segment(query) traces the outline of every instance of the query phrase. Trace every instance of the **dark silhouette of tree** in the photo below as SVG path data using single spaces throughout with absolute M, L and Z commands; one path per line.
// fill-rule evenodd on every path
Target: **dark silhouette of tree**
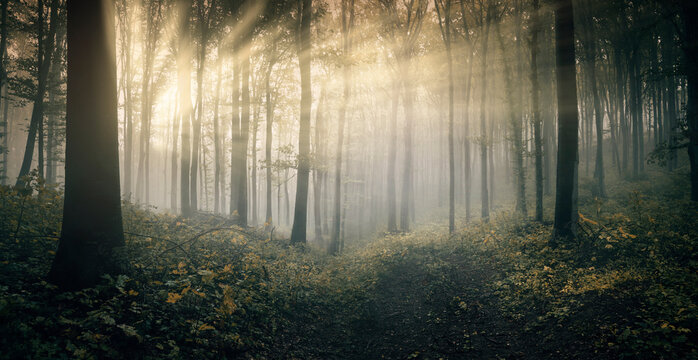
M 535 191 L 536 205 L 535 218 L 538 222 L 543 220 L 543 156 L 542 124 L 540 109 L 540 87 L 538 77 L 538 38 L 540 30 L 540 5 L 539 0 L 532 0 L 531 20 L 530 31 L 531 36 L 530 41 L 530 50 L 531 54 L 530 63 L 530 78 L 532 90 L 531 100 L 534 143 L 535 169 Z
M 577 102 L 577 88 L 575 62 L 574 21 L 572 0 L 556 0 L 555 5 L 556 72 L 557 82 L 558 122 L 558 142 L 557 165 L 556 194 L 554 229 L 554 237 L 569 238 L 576 236 L 577 206 L 578 148 L 578 130 L 579 124 Z
M 119 263 L 115 250 L 124 245 L 121 211 L 119 176 L 117 110 L 117 94 L 113 3 L 107 0 L 81 1 L 67 0 L 67 38 L 68 46 L 66 136 L 66 159 L 65 194 L 62 230 L 58 249 L 49 274 L 49 279 L 64 289 L 78 289 L 96 284 L 102 274 L 119 271 Z

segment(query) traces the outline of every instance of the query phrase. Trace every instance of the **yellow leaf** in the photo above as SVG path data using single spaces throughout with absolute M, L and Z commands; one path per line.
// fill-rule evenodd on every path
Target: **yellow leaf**
M 201 331 L 209 330 L 213 330 L 216 329 L 212 326 L 204 323 L 204 324 L 199 327 L 198 330 Z
M 140 293 L 132 289 L 128 291 L 128 295 L 132 296 L 136 296 Z
M 173 304 L 180 300 L 182 297 L 183 296 L 177 293 L 168 293 L 168 298 L 166 301 L 167 303 L 171 303 Z

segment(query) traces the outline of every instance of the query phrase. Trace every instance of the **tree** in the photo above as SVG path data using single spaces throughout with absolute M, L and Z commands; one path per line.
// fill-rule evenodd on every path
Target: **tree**
M 481 199 L 482 205 L 481 212 L 481 216 L 485 221 L 489 221 L 489 195 L 487 179 L 488 171 L 487 165 L 488 163 L 488 142 L 486 116 L 487 72 L 487 63 L 488 41 L 491 19 L 493 9 L 490 4 L 485 15 L 483 17 L 483 6 L 481 3 L 480 10 L 480 16 L 485 24 L 484 31 L 484 35 L 482 40 L 481 59 L 482 60 L 481 71 L 480 127 L 481 135 L 480 139 L 481 165 Z
M 535 175 L 535 186 L 536 208 L 535 217 L 537 221 L 543 221 L 543 143 L 542 139 L 540 105 L 539 102 L 540 88 L 538 78 L 538 35 L 540 31 L 540 24 L 539 15 L 540 7 L 539 0 L 532 0 L 532 6 L 531 22 L 530 31 L 531 35 L 530 42 L 530 50 L 531 54 L 530 63 L 530 75 L 532 90 L 531 100 L 534 137 Z
M 199 42 L 198 63 L 196 71 L 197 83 L 196 110 L 196 117 L 192 116 L 193 121 L 192 126 L 193 132 L 190 177 L 190 205 L 194 211 L 198 209 L 198 201 L 197 190 L 198 178 L 197 173 L 199 169 L 199 153 L 201 145 L 201 131 L 202 115 L 204 110 L 203 103 L 203 76 L 205 71 L 207 46 L 210 38 L 211 22 L 215 11 L 216 1 L 210 0 L 207 7 L 204 0 L 197 1 L 197 20 L 199 27 L 199 33 L 200 37 Z
M 586 69 L 593 99 L 593 107 L 595 119 L 597 149 L 596 147 L 596 157 L 594 177 L 597 181 L 597 194 L 600 198 L 606 196 L 605 190 L 603 152 L 603 114 L 601 110 L 600 96 L 597 82 L 596 67 L 596 45 L 597 37 L 593 26 L 594 22 L 592 14 L 592 2 L 588 0 L 586 2 L 587 15 L 581 17 L 583 19 L 584 38 L 583 45 L 585 53 Z
M 439 25 L 446 50 L 448 73 L 448 140 L 449 162 L 449 233 L 453 234 L 455 227 L 455 176 L 454 129 L 454 85 L 453 64 L 451 44 L 451 0 L 434 0 L 435 7 L 437 14 Z
M 20 189 L 25 189 L 26 185 L 26 177 L 29 173 L 32 163 L 35 145 L 38 137 L 39 145 L 39 161 L 38 168 L 43 175 L 43 131 L 44 99 L 48 82 L 48 78 L 55 39 L 58 11 L 58 0 L 51 0 L 50 9 L 50 23 L 48 33 L 44 39 L 44 9 L 43 0 L 38 0 L 38 7 L 37 30 L 38 39 L 37 62 L 37 88 L 34 100 L 25 151 L 21 167 L 15 186 Z
M 311 57 L 310 28 L 312 9 L 312 0 L 299 0 L 299 9 L 298 13 L 300 25 L 298 39 L 298 53 L 301 83 L 301 88 L 299 142 L 297 185 L 293 224 L 291 235 L 291 243 L 306 243 L 307 216 L 307 207 L 309 180 L 310 130 L 310 115 L 312 102 L 310 64 Z
M 191 93 L 191 80 L 190 71 L 191 65 L 190 54 L 191 56 L 189 26 L 192 0 L 180 0 L 178 3 L 179 38 L 177 59 L 179 106 L 178 112 L 180 117 L 182 146 L 181 151 L 181 164 L 180 197 L 182 213 L 185 216 L 191 216 L 195 210 L 191 204 L 190 191 L 190 182 L 191 146 L 190 136 L 192 112 Z
M 679 36 L 682 41 L 682 49 L 685 56 L 684 70 L 686 77 L 687 90 L 686 113 L 686 121 L 688 133 L 688 145 L 687 143 L 690 167 L 691 197 L 691 201 L 698 202 L 698 30 L 692 22 L 698 17 L 698 3 L 691 0 L 672 0 L 671 5 L 678 5 L 678 11 L 681 22 L 679 29 Z
M 117 98 L 113 3 L 107 0 L 81 1 L 67 0 L 68 84 L 66 123 L 66 174 L 63 222 L 58 249 L 49 274 L 49 279 L 64 289 L 77 289 L 94 285 L 103 273 L 112 273 L 119 270 L 119 262 L 116 255 L 116 250 L 124 245 L 121 211 L 119 176 Z
M 578 130 L 579 124 L 577 102 L 577 91 L 575 61 L 574 26 L 574 21 L 572 0 L 556 0 L 555 14 L 556 66 L 558 113 L 558 142 L 557 165 L 556 194 L 554 229 L 554 237 L 570 239 L 576 235 L 577 208 L 578 148 Z
M 0 170 L 0 184 L 6 184 L 8 161 L 8 127 L 7 110 L 9 106 L 8 97 L 7 75 L 6 56 L 8 29 L 8 5 L 9 1 L 3 1 L 1 5 L 0 16 L 0 103 L 0 107 L 3 112 L 2 117 L 2 122 L 0 126 L 2 126 L 2 133 L 0 133 L 2 140 L 2 145 L 0 145 L 0 154 L 2 157 L 2 167 Z
M 339 112 L 338 134 L 335 163 L 335 183 L 333 224 L 329 252 L 334 255 L 340 251 L 341 200 L 342 164 L 342 160 L 344 137 L 344 131 L 347 108 L 351 94 L 351 62 L 352 41 L 351 37 L 354 24 L 354 0 L 342 0 L 341 4 L 343 55 L 342 71 L 343 91 L 343 96 L 340 107 Z

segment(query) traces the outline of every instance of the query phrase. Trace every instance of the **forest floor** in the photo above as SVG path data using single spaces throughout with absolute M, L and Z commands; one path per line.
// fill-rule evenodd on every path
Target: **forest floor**
M 698 302 L 698 208 L 685 199 L 685 180 L 680 176 L 663 176 L 609 185 L 611 197 L 602 200 L 588 196 L 588 183 L 580 187 L 580 237 L 573 243 L 550 247 L 551 224 L 532 222 L 502 209 L 487 223 L 473 220 L 450 237 L 443 223 L 423 224 L 411 233 L 385 235 L 347 249 L 342 255 L 331 257 L 309 247 L 292 247 L 283 239 L 270 239 L 268 231 L 235 228 L 224 218 L 207 215 L 189 219 L 160 214 L 125 203 L 124 224 L 128 243 L 122 255 L 129 265 L 125 275 L 106 277 L 98 287 L 64 293 L 44 281 L 60 232 L 61 193 L 37 183 L 35 195 L 27 197 L 3 187 L 0 194 L 0 358 L 127 358 L 410 359 L 614 359 L 618 358 L 697 359 Z

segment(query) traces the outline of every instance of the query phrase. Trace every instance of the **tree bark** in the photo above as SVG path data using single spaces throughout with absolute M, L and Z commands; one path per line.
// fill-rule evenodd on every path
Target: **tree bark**
M 488 179 L 488 142 L 486 117 L 487 71 L 487 61 L 488 41 L 490 26 L 490 12 L 491 8 L 488 8 L 485 18 L 485 27 L 482 42 L 481 57 L 482 55 L 481 75 L 480 128 L 481 134 L 480 141 L 481 163 L 481 216 L 484 221 L 489 221 L 489 210 L 490 206 L 489 202 Z
M 353 26 L 354 16 L 354 0 L 342 0 L 342 15 L 343 54 L 342 80 L 343 82 L 343 96 L 339 110 L 338 131 L 338 138 L 335 161 L 335 185 L 334 202 L 333 223 L 329 253 L 334 255 L 340 251 L 341 198 L 342 168 L 342 161 L 344 138 L 344 131 L 347 108 L 351 95 L 351 69 L 350 65 L 351 53 L 351 31 Z
M 530 70 L 530 78 L 532 90 L 531 104 L 532 108 L 532 118 L 534 137 L 535 173 L 535 184 L 536 208 L 535 217 L 536 221 L 543 222 L 543 145 L 541 129 L 541 119 L 539 99 L 540 89 L 538 78 L 538 36 L 540 29 L 539 11 L 540 7 L 539 0 L 533 0 L 533 7 L 531 15 L 531 26 L 530 30 L 531 34 L 530 51 L 531 49 Z
M 45 40 L 43 34 L 44 23 L 43 6 L 43 0 L 38 0 L 39 17 L 37 22 L 38 32 L 37 83 L 37 90 L 33 105 L 30 123 L 23 160 L 15 186 L 19 189 L 26 190 L 27 184 L 26 177 L 29 173 L 32 163 L 35 144 L 39 137 L 42 142 L 43 131 L 39 131 L 43 126 L 43 104 L 47 86 L 48 76 L 54 44 L 57 22 L 58 0 L 51 0 L 50 11 L 50 20 L 49 31 Z M 39 168 L 43 167 L 42 161 L 39 161 Z M 40 154 L 42 158 L 44 154 Z
M 188 217 L 192 215 L 194 211 L 191 203 L 190 190 L 191 140 L 190 141 L 192 104 L 191 101 L 191 68 L 190 55 L 191 55 L 189 27 L 190 16 L 192 4 L 192 0 L 179 0 L 178 4 L 179 22 L 179 40 L 177 64 L 178 74 L 179 112 L 181 128 L 181 139 L 182 143 L 181 150 L 180 181 L 180 198 L 182 213 L 183 216 Z
M 690 164 L 691 200 L 698 203 L 698 30 L 695 25 L 691 23 L 698 17 L 698 4 L 690 0 L 682 0 L 682 8 L 683 26 L 685 39 L 683 48 L 687 61 L 686 65 L 687 77 L 687 108 L 686 119 L 688 126 L 688 152 Z
M 579 123 L 577 103 L 577 91 L 575 61 L 574 30 L 574 21 L 572 0 L 557 0 L 555 11 L 557 95 L 558 107 L 558 144 L 554 235 L 556 237 L 570 239 L 576 237 L 577 207 L 578 148 L 578 129 Z
M 309 181 L 310 116 L 312 100 L 311 85 L 310 63 L 311 59 L 310 28 L 312 9 L 312 0 L 301 0 L 300 28 L 298 52 L 301 83 L 301 106 L 299 137 L 299 160 L 297 176 L 297 186 L 293 225 L 291 235 L 291 243 L 306 243 L 308 185 Z
M 48 276 L 51 281 L 64 289 L 71 290 L 94 285 L 102 274 L 118 272 L 120 265 L 117 258 L 116 249 L 124 246 L 119 181 L 117 97 L 114 24 L 112 2 L 107 0 L 83 1 L 67 0 L 68 22 L 67 34 L 68 44 L 68 83 L 66 125 L 66 178 L 62 230 L 57 252 Z

